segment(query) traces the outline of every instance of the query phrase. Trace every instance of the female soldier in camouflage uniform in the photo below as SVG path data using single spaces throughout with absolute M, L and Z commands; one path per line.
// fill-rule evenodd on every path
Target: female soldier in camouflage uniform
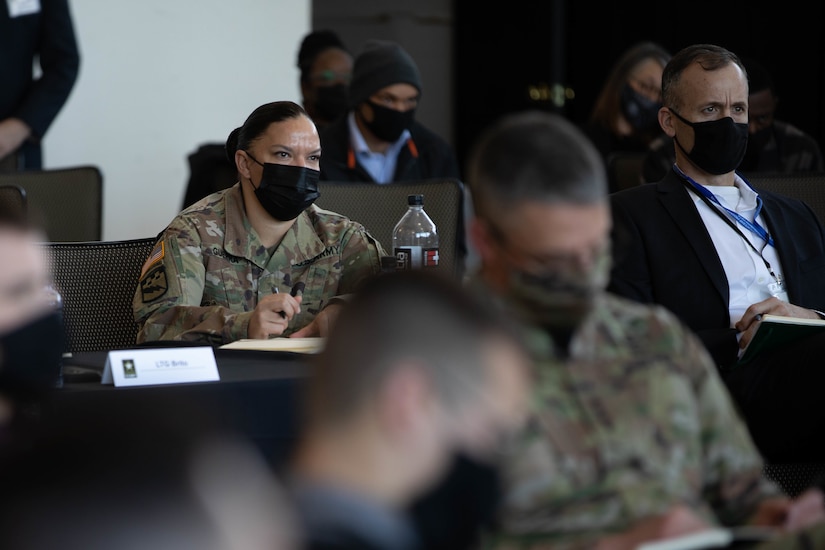
M 353 292 L 363 280 L 379 272 L 383 247 L 357 222 L 315 206 L 321 149 L 317 130 L 305 111 L 294 102 L 282 101 L 261 105 L 227 139 L 227 152 L 237 166 L 239 182 L 231 188 L 209 195 L 181 212 L 160 235 L 157 244 L 144 265 L 133 303 L 135 318 L 141 324 L 137 341 L 170 340 L 202 341 L 214 345 L 245 338 L 324 335 L 339 306 L 333 298 Z

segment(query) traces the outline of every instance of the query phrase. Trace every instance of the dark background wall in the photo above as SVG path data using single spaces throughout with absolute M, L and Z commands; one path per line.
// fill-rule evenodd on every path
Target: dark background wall
M 529 108 L 537 108 L 560 111 L 578 124 L 586 119 L 597 94 L 613 63 L 625 49 L 640 40 L 654 40 L 673 53 L 691 43 L 709 42 L 721 45 L 740 55 L 753 57 L 761 61 L 773 74 L 780 98 L 776 117 L 792 123 L 812 135 L 825 148 L 825 9 L 822 2 L 810 3 L 795 0 L 771 3 L 758 8 L 755 2 L 728 0 L 677 2 L 650 0 L 623 2 L 564 0 L 535 1 L 509 0 L 490 10 L 479 9 L 479 3 L 469 0 L 455 0 L 453 17 L 455 74 L 455 146 L 462 163 L 473 139 L 483 127 L 504 113 Z M 575 95 L 559 107 L 546 97 L 557 82 Z
M 422 73 L 424 94 L 416 117 L 453 144 L 463 167 L 468 149 L 481 130 L 504 113 L 530 108 L 559 111 L 575 122 L 584 122 L 611 66 L 626 48 L 641 40 L 654 40 L 672 52 L 692 43 L 713 42 L 761 61 L 773 74 L 781 96 L 777 116 L 800 127 L 814 137 L 825 151 L 825 1 L 786 0 L 767 4 L 741 0 L 694 0 L 679 2 L 663 0 L 614 1 L 600 0 L 506 0 L 489 6 L 475 0 L 312 0 L 313 27 L 336 29 L 355 54 L 367 38 L 395 39 L 414 56 Z M 573 95 L 560 108 L 550 99 L 556 89 Z

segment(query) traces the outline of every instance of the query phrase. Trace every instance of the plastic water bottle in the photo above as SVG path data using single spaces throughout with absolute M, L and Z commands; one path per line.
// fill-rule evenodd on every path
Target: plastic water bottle
M 437 267 L 439 260 L 439 243 L 436 225 L 423 209 L 423 194 L 408 195 L 408 210 L 401 218 L 394 228 L 392 240 L 393 250 L 397 263 L 397 270 L 414 269 L 424 267 Z

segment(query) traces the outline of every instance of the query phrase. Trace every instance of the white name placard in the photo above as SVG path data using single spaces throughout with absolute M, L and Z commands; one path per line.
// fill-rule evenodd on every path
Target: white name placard
M 113 384 L 117 386 L 134 386 L 213 381 L 219 381 L 219 375 L 213 349 L 207 346 L 196 347 L 118 350 L 109 351 L 101 380 L 101 384 Z

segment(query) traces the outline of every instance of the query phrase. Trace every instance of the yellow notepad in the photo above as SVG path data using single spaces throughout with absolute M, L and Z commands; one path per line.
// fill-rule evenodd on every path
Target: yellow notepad
M 325 342 L 325 338 L 321 337 L 289 338 L 281 337 L 266 339 L 241 339 L 219 347 L 222 349 L 251 350 L 264 351 L 285 351 L 301 353 L 318 353 L 323 349 Z

